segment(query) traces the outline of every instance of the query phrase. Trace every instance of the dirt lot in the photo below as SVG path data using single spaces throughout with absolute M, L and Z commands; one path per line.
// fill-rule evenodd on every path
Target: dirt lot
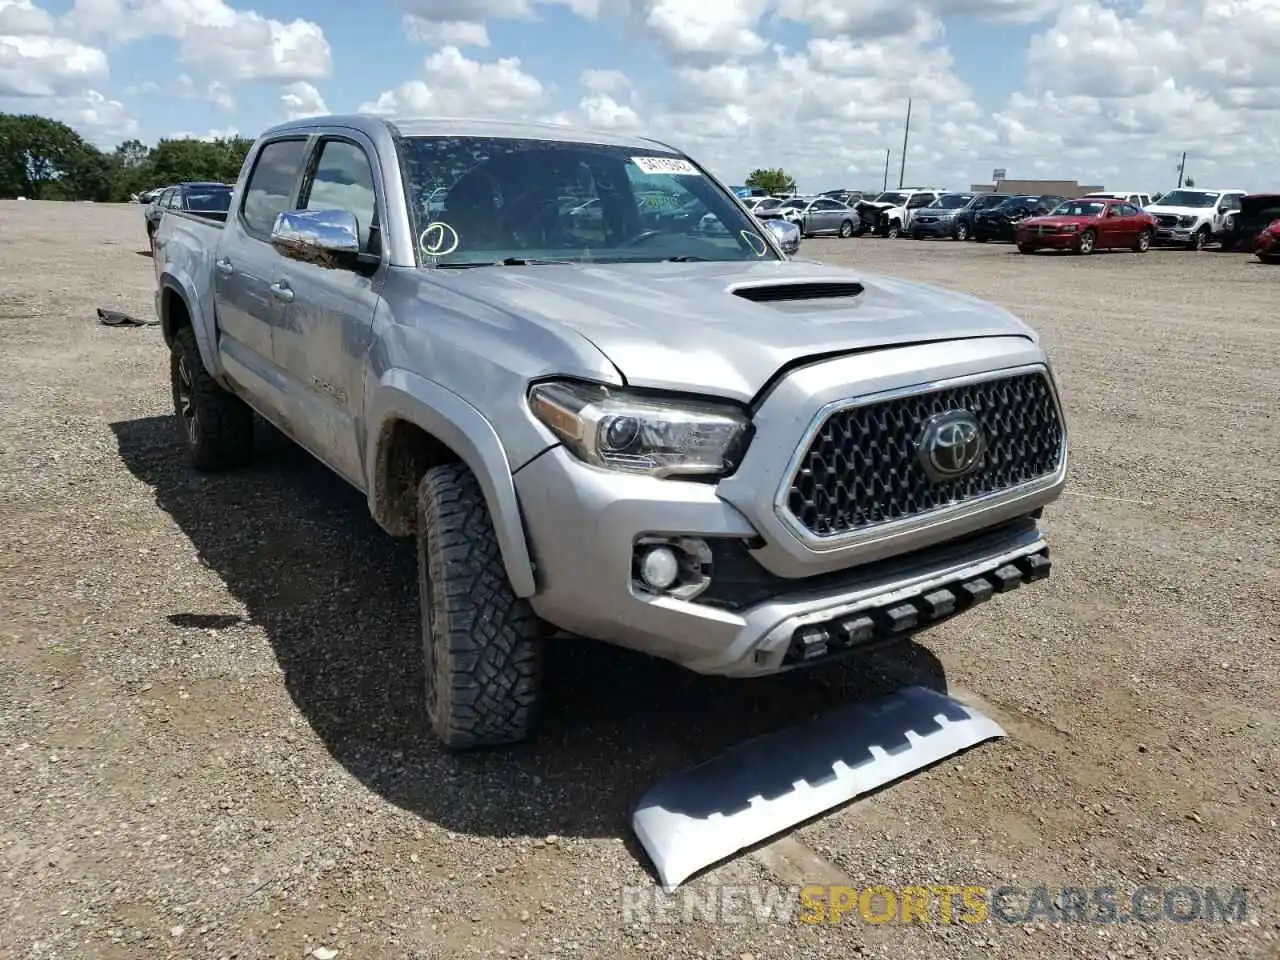
M 931 633 L 909 658 L 823 675 L 752 683 L 712 682 L 602 648 L 556 650 L 548 725 L 533 745 L 464 759 L 443 755 L 423 732 L 411 550 L 375 529 L 358 494 L 279 441 L 248 471 L 209 479 L 184 469 L 174 439 L 165 354 L 158 328 L 110 329 L 94 322 L 98 305 L 151 316 L 153 276 L 137 207 L 0 203 L 1 580 L 4 604 L 0 790 L 1 957 L 297 957 L 323 946 L 346 958 L 485 956 L 811 958 L 1270 958 L 1280 956 L 1280 608 L 1277 604 L 1280 423 L 1279 273 L 1240 255 L 1173 251 L 1023 258 L 1004 245 L 811 240 L 808 255 L 965 290 L 1012 308 L 1042 332 L 1060 373 L 1075 454 L 1070 490 L 1047 517 L 1056 563 L 1053 578 Z M 831 815 L 692 884 L 1114 885 L 1122 899 L 1140 885 L 1248 886 L 1250 919 L 1243 923 L 873 925 L 850 915 L 840 925 L 622 922 L 620 888 L 653 882 L 626 825 L 628 804 L 651 783 L 751 733 L 784 727 L 820 708 L 912 681 L 943 685 L 987 704 L 1011 735 Z

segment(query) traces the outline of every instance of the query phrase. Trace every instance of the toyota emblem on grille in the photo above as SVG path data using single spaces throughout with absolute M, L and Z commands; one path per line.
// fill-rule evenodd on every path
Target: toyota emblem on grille
M 985 450 L 985 438 L 978 420 L 966 410 L 951 410 L 932 417 L 926 424 L 918 444 L 918 458 L 926 473 L 936 482 L 943 482 L 957 479 L 972 471 L 978 464 Z

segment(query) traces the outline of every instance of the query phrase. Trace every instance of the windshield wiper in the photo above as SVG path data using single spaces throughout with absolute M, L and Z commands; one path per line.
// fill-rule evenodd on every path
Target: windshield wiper
M 665 258 L 663 262 L 671 262 L 675 263 L 690 262 L 708 262 L 711 258 L 695 255 L 678 255 Z

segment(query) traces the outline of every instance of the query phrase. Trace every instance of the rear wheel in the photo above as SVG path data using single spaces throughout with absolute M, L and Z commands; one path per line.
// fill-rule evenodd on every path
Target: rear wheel
M 206 370 L 201 360 L 193 327 L 185 326 L 177 331 L 172 344 L 170 369 L 172 397 L 179 428 L 193 467 L 201 471 L 219 471 L 243 465 L 251 458 L 253 450 L 253 414 L 251 408 L 236 396 L 223 389 Z
M 417 521 L 418 568 L 427 713 L 434 733 L 447 749 L 458 750 L 507 744 L 526 740 L 533 727 L 540 707 L 544 626 L 525 599 L 516 597 L 508 580 L 494 528 L 480 484 L 465 465 L 452 463 L 428 469 L 418 488 Z
M 1143 253 L 1148 252 L 1151 246 L 1152 240 L 1151 231 L 1144 229 L 1140 234 L 1133 248 L 1134 252 Z
M 846 239 L 852 237 L 854 230 L 852 222 L 848 220 L 843 220 L 839 229 L 839 236 Z

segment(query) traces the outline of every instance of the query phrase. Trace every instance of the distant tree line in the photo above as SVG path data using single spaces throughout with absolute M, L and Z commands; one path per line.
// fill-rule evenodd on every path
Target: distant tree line
M 240 136 L 209 141 L 190 139 L 162 139 L 153 147 L 132 138 L 106 153 L 86 141 L 68 125 L 42 116 L 0 113 L 0 199 L 89 200 L 100 202 L 122 202 L 143 191 L 185 181 L 207 181 L 234 182 L 253 140 Z

